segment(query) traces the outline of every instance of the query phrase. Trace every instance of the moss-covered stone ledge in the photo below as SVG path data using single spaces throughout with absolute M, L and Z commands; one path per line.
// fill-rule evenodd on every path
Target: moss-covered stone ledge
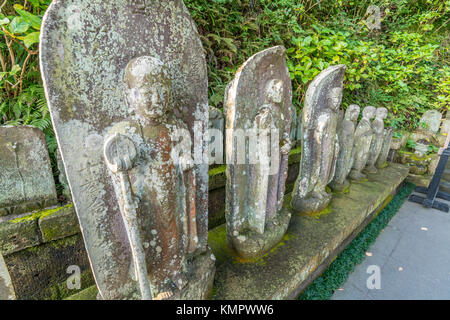
M 0 252 L 4 255 L 10 254 L 51 241 L 74 235 L 80 232 L 78 222 L 74 208 L 72 203 L 64 206 L 38 211 L 18 218 L 0 223 Z
M 409 169 L 405 166 L 398 164 L 390 164 L 387 168 L 380 170 L 376 175 L 369 175 L 367 181 L 351 185 L 347 194 L 335 194 L 329 208 L 318 216 L 304 216 L 297 214 L 293 214 L 288 231 L 281 243 L 260 259 L 253 261 L 242 261 L 226 246 L 225 225 L 220 226 L 210 231 L 209 236 L 209 243 L 217 259 L 216 265 L 217 269 L 215 278 L 214 299 L 226 300 L 231 299 L 255 300 L 274 299 L 293 299 L 299 296 L 302 290 L 317 277 L 344 248 L 351 238 L 356 236 L 361 229 L 391 200 L 397 189 L 407 177 Z

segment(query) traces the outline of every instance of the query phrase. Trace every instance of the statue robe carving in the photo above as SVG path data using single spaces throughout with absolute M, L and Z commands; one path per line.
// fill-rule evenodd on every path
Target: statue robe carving
M 348 177 L 353 181 L 360 181 L 366 178 L 362 171 L 366 165 L 369 156 L 371 143 L 372 142 L 373 134 L 372 128 L 370 120 L 375 117 L 376 110 L 373 106 L 369 106 L 363 109 L 363 117 L 359 123 L 355 132 L 354 156 L 353 165 L 352 169 Z
M 376 168 L 381 169 L 387 166 L 387 161 L 389 154 L 389 153 L 391 146 L 394 130 L 393 126 L 388 128 L 384 129 L 384 133 L 383 144 L 382 149 L 376 163 Z
M 372 124 L 373 137 L 371 142 L 370 151 L 367 163 L 365 170 L 366 173 L 376 173 L 377 171 L 375 165 L 378 158 L 382 150 L 384 138 L 384 121 L 387 117 L 388 111 L 386 108 L 378 108 L 376 111 L 376 117 Z
M 309 86 L 306 95 L 302 118 L 302 156 L 299 176 L 294 187 L 293 195 L 291 206 L 294 210 L 307 214 L 312 214 L 321 211 L 327 207 L 331 199 L 331 194 L 327 194 L 326 187 L 334 177 L 339 148 L 338 138 L 336 133 L 339 114 L 339 109 L 342 99 L 342 88 L 345 71 L 345 65 L 339 65 L 330 67 L 317 76 Z
M 119 133 L 130 137 L 141 150 L 138 163 L 128 174 L 131 190 L 136 206 L 136 212 L 142 232 L 141 236 L 145 254 L 149 279 L 154 296 L 161 294 L 171 297 L 174 289 L 182 290 L 187 284 L 188 279 L 185 273 L 187 260 L 196 250 L 198 242 L 195 208 L 195 171 L 189 153 L 177 154 L 175 147 L 177 133 L 188 133 L 186 124 L 174 116 L 169 105 L 171 85 L 167 72 L 161 61 L 151 57 L 139 57 L 130 62 L 125 71 L 126 94 L 129 105 L 137 114 L 137 121 L 121 122 L 112 127 L 109 133 L 111 135 Z M 115 181 L 117 197 L 121 200 L 123 212 L 124 195 Z M 185 146 L 189 151 L 190 144 Z
M 360 113 L 360 107 L 357 105 L 350 105 L 347 109 L 343 120 L 338 127 L 339 153 L 336 168 L 335 177 L 329 186 L 336 191 L 344 191 L 349 185 L 347 178 L 353 165 L 354 153 L 354 141 L 356 125 L 357 120 Z

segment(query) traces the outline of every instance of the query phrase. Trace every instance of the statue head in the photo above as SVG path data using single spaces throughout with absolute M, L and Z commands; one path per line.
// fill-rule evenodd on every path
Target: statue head
M 354 122 L 357 121 L 358 117 L 360 113 L 360 108 L 358 105 L 354 104 L 353 104 L 348 107 L 346 112 L 345 117 L 346 120 Z
M 168 71 L 163 62 L 156 58 L 148 56 L 143 56 L 134 59 L 129 62 L 126 68 L 125 73 L 124 80 L 126 88 L 126 98 L 131 107 L 133 107 L 138 115 L 148 119 L 155 119 L 163 117 L 169 111 L 169 107 L 171 92 L 171 82 Z
M 331 110 L 335 111 L 338 111 L 342 101 L 342 88 L 340 87 L 333 87 L 329 93 L 328 92 L 327 99 L 328 106 Z
M 282 80 L 278 79 L 273 79 L 268 82 L 266 86 L 265 93 L 267 100 L 272 103 L 279 104 L 283 102 L 284 94 L 284 85 Z
M 363 113 L 363 117 L 369 120 L 374 118 L 376 114 L 376 108 L 372 106 L 368 106 L 364 108 Z
M 376 118 L 382 120 L 386 119 L 388 114 L 388 110 L 386 108 L 382 107 L 376 110 Z

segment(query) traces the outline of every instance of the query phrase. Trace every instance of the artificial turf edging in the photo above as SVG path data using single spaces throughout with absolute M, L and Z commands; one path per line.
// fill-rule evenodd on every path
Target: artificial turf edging
M 415 188 L 415 184 L 406 183 L 399 191 L 392 200 L 359 234 L 337 257 L 324 272 L 321 276 L 316 279 L 301 295 L 298 300 L 329 300 L 337 289 L 344 284 L 347 279 L 349 274 L 354 271 L 355 266 L 363 262 L 366 257 L 366 252 L 375 241 L 381 232 L 388 224 L 391 219 L 392 219 Z

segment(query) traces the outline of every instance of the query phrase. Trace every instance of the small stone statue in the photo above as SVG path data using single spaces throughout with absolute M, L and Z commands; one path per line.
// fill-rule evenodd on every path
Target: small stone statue
M 342 88 L 345 71 L 345 65 L 339 65 L 330 67 L 317 76 L 310 85 L 306 93 L 305 104 L 302 117 L 302 157 L 300 167 L 300 173 L 295 185 L 291 205 L 292 209 L 307 214 L 317 213 L 325 209 L 328 205 L 332 196 L 326 192 L 326 186 L 333 180 L 339 151 L 339 146 L 337 134 L 337 127 L 340 107 L 342 99 Z
M 356 124 L 360 111 L 360 106 L 353 104 L 348 107 L 343 120 L 339 125 L 338 133 L 339 145 L 339 154 L 336 167 L 336 171 L 334 179 L 329 185 L 332 190 L 337 191 L 342 191 L 349 187 L 349 183 L 347 177 L 353 165 L 354 153 L 354 143 Z
M 232 248 L 241 258 L 250 259 L 259 257 L 276 245 L 283 237 L 287 229 L 291 215 L 289 211 L 283 208 L 283 204 L 287 174 L 289 153 L 291 148 L 290 129 L 293 115 L 292 94 L 289 73 L 286 66 L 285 47 L 278 46 L 258 53 L 246 61 L 227 90 L 225 103 L 227 114 L 227 196 L 226 205 L 227 241 Z M 237 142 L 241 136 L 251 132 L 256 133 L 257 139 L 248 143 L 243 138 L 241 147 Z M 235 157 L 241 157 L 246 160 L 242 163 Z M 261 74 L 256 75 L 254 70 L 262 70 Z M 252 162 L 251 158 L 257 161 Z
M 389 154 L 389 153 L 391 146 L 394 130 L 393 126 L 388 128 L 384 129 L 384 133 L 383 144 L 381 151 L 376 163 L 376 167 L 379 169 L 385 168 L 388 164 L 387 161 Z
M 387 117 L 388 111 L 387 109 L 382 107 L 376 110 L 376 117 L 372 124 L 373 136 L 370 148 L 369 156 L 366 167 L 364 172 L 373 174 L 377 172 L 375 164 L 379 156 L 383 146 L 384 136 L 384 121 Z
M 132 60 L 125 69 L 125 91 L 129 106 L 135 110 L 137 121 L 117 123 L 110 131 L 110 136 L 105 145 L 105 158 L 111 171 L 119 174 L 119 179 L 115 179 L 116 193 L 121 201 L 121 210 L 129 238 L 140 285 L 142 298 L 154 299 L 162 295 L 167 298 L 176 295 L 179 299 L 189 280 L 186 272 L 188 259 L 197 253 L 198 240 L 195 207 L 195 173 L 190 153 L 176 154 L 173 136 L 175 130 L 187 130 L 187 126 L 174 115 L 170 106 L 171 83 L 167 70 L 161 61 L 152 57 L 144 56 Z M 135 145 L 139 146 L 141 153 L 139 159 L 135 162 L 136 154 Z M 148 272 L 150 291 L 142 278 Z
M 360 181 L 366 178 L 366 175 L 361 172 L 365 167 L 367 163 L 370 152 L 370 148 L 373 136 L 373 131 L 370 120 L 374 118 L 376 113 L 376 108 L 369 106 L 363 109 L 363 117 L 359 123 L 355 132 L 354 153 L 353 167 L 349 175 L 350 180 L 355 181 Z

